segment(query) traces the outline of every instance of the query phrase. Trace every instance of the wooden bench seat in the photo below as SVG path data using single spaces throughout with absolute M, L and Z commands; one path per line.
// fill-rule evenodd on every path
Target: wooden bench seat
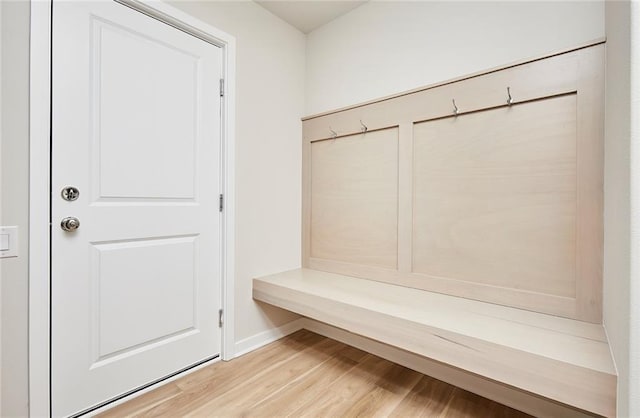
M 253 298 L 348 331 L 522 390 L 592 413 L 607 416 L 615 416 L 616 372 L 603 326 L 559 317 L 358 278 L 307 269 L 297 269 L 253 280 Z

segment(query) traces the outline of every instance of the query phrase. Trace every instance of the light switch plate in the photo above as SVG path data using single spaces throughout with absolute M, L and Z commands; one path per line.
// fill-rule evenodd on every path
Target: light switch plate
M 18 257 L 18 226 L 9 226 L 7 227 L 0 227 L 0 258 Z

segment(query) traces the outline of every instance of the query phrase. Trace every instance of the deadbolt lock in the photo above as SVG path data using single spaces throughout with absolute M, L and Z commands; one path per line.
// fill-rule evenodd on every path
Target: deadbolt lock
M 63 230 L 68 232 L 72 232 L 78 229 L 80 225 L 80 221 L 77 218 L 73 217 L 65 217 L 61 222 L 61 227 Z
M 71 186 L 67 186 L 62 189 L 61 194 L 62 198 L 67 201 L 74 201 L 78 199 L 79 195 L 79 190 L 75 187 Z

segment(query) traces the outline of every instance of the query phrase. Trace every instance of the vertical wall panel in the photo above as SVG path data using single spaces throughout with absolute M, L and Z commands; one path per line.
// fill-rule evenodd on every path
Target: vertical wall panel
M 515 64 L 305 119 L 303 126 L 303 267 L 442 293 L 597 323 L 602 321 L 602 242 L 604 45 L 600 42 L 553 55 Z M 393 132 L 394 147 L 383 140 Z M 365 123 L 370 131 L 363 136 L 361 123 Z M 338 139 L 328 139 L 331 130 L 338 133 Z M 460 111 L 455 116 L 452 98 Z
M 398 128 L 379 131 L 311 143 L 311 257 L 341 261 L 350 263 L 393 268 L 397 268 L 398 200 Z
M 571 95 L 416 124 L 414 128 L 414 169 L 413 272 L 435 276 L 575 298 L 576 259 L 576 96 Z

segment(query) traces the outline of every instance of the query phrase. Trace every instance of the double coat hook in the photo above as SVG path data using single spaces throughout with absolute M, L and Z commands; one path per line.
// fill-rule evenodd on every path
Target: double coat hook
M 507 102 L 508 106 L 509 106 L 513 105 L 514 101 L 511 95 L 510 88 L 511 87 L 507 87 Z M 456 104 L 455 99 L 452 99 L 453 109 L 453 113 L 455 116 L 459 115 L 460 111 Z
M 330 127 L 329 128 L 330 132 L 330 136 L 333 140 L 334 139 L 337 137 L 337 132 L 335 131 Z
M 330 137 L 332 139 L 336 139 L 338 135 L 338 133 L 331 128 L 333 127 L 329 127 Z M 360 121 L 361 129 L 360 128 L 361 133 L 366 133 L 368 130 L 368 126 L 363 123 L 361 119 Z M 344 134 L 347 135 L 352 135 L 350 134 Z

